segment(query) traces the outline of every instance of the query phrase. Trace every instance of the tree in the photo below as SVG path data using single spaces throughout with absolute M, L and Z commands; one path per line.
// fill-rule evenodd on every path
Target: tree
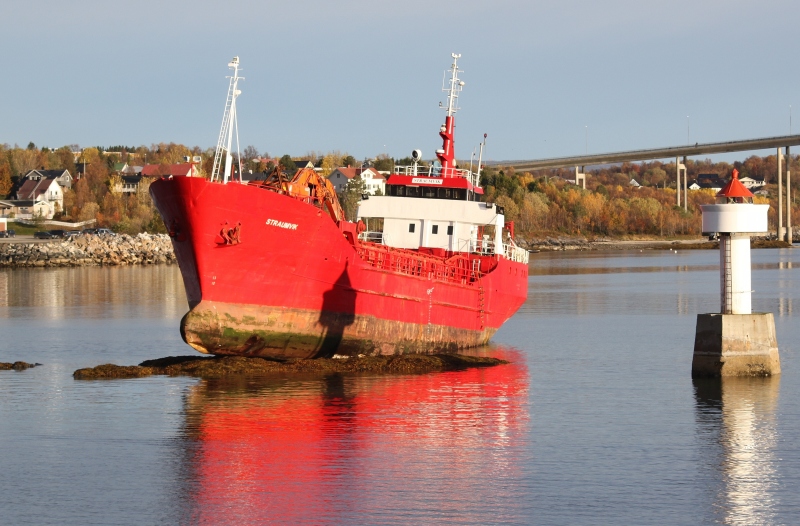
M 285 172 L 291 173 L 295 172 L 297 168 L 295 163 L 290 156 L 287 154 L 281 157 L 279 163 L 283 168 Z
M 506 221 L 514 221 L 518 218 L 519 214 L 519 209 L 515 202 L 509 197 L 503 195 L 498 197 L 496 201 L 495 200 L 496 204 L 504 209 L 504 217 Z
M 79 163 L 83 163 L 88 165 L 96 160 L 100 158 L 100 153 L 97 148 L 90 147 L 83 149 L 79 158 Z
M 242 155 L 243 160 L 245 163 L 249 163 L 260 156 L 258 149 L 254 145 L 249 145 L 243 150 Z
M 350 179 L 339 197 L 345 216 L 348 221 L 355 221 L 359 203 L 365 191 L 365 185 L 360 175 L 358 175 Z
M 34 149 L 22 149 L 16 148 L 11 151 L 11 166 L 12 176 L 17 175 L 23 175 L 27 173 L 31 170 L 39 168 L 38 164 L 39 160 L 39 152 Z
M 5 149 L 0 144 L 0 196 L 6 197 L 10 193 L 12 186 L 11 173 L 11 169 Z
M 386 154 L 380 154 L 374 161 L 372 164 L 373 168 L 379 171 L 392 171 L 395 165 L 394 160 Z
M 343 158 L 340 152 L 331 152 L 325 155 L 323 158 L 321 166 L 322 171 L 321 174 L 326 178 L 332 171 L 338 167 L 343 166 Z
M 651 168 L 644 172 L 644 178 L 649 184 L 657 187 L 664 182 L 667 178 L 667 174 L 663 169 L 659 168 Z

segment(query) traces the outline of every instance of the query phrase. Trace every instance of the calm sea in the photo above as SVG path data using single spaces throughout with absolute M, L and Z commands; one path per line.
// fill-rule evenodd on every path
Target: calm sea
M 708 524 L 791 524 L 800 521 L 800 369 L 800 329 L 793 303 L 799 288 L 800 252 L 789 250 L 754 250 L 753 309 L 775 313 L 783 371 L 779 378 L 693 382 L 690 373 L 696 313 L 718 311 L 718 254 L 714 251 L 532 254 L 529 299 L 520 312 L 499 331 L 489 352 L 510 359 L 512 364 L 489 369 L 407 376 L 282 376 L 217 380 L 159 377 L 132 380 L 73 381 L 74 369 L 106 363 L 135 364 L 145 359 L 194 353 L 179 339 L 178 324 L 187 307 L 177 267 L 0 270 L 0 361 L 41 362 L 43 366 L 21 372 L 0 370 L 0 524 L 254 524 L 263 522 L 309 524 Z

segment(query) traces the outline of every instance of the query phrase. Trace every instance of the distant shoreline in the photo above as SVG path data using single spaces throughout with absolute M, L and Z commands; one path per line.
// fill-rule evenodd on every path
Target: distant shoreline
M 549 239 L 544 241 L 529 243 L 528 250 L 533 253 L 540 252 L 571 251 L 603 251 L 626 250 L 701 250 L 718 249 L 719 245 L 718 241 L 710 241 L 704 237 L 680 240 L 615 240 L 611 239 L 593 240 L 566 238 Z M 776 239 L 764 238 L 752 238 L 751 243 L 751 248 L 792 248 L 791 244 Z

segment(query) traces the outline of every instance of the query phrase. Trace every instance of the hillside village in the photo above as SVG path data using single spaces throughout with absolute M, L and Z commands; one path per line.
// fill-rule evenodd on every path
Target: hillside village
M 744 161 L 731 164 L 702 161 L 687 163 L 689 186 L 688 210 L 676 207 L 675 166 L 658 162 L 604 166 L 587 172 L 586 189 L 582 188 L 571 170 L 547 170 L 519 173 L 498 165 L 483 166 L 481 179 L 486 201 L 495 202 L 504 207 L 507 220 L 516 222 L 518 232 L 523 238 L 557 234 L 592 236 L 618 236 L 633 235 L 674 236 L 699 234 L 700 213 L 696 205 L 713 202 L 714 194 L 726 184 L 734 167 L 741 172 L 740 180 L 755 193 L 760 202 L 773 202 L 776 196 L 775 177 L 777 163 L 774 155 L 766 157 L 751 156 Z M 38 148 L 32 142 L 27 148 L 0 146 L 0 218 L 26 220 L 95 221 L 97 225 L 122 233 L 163 232 L 164 226 L 150 200 L 148 191 L 150 183 L 160 177 L 208 177 L 213 163 L 213 151 L 187 147 L 173 143 L 134 148 L 121 147 L 80 149 L 75 146 L 56 149 Z M 331 180 L 348 216 L 352 217 L 362 194 L 382 195 L 386 193 L 386 180 L 396 165 L 409 165 L 411 159 L 392 159 L 385 155 L 361 161 L 336 151 L 323 154 L 312 152 L 302 157 L 269 157 L 249 145 L 241 155 L 241 174 L 235 162 L 232 178 L 243 183 L 262 180 L 277 167 L 289 175 L 301 168 L 312 168 Z M 790 167 L 795 170 L 797 157 L 790 160 Z

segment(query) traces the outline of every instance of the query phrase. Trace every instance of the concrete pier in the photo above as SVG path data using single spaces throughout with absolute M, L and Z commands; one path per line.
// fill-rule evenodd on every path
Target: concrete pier
M 773 313 L 735 314 L 714 314 L 698 314 L 692 368 L 692 377 L 759 376 L 770 376 L 780 374 L 780 362 Z

